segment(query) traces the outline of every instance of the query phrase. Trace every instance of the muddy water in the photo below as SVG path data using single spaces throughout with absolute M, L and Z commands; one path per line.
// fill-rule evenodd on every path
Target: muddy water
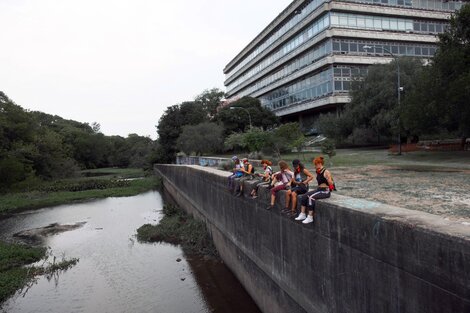
M 186 256 L 179 247 L 167 244 L 151 244 L 139 243 L 135 238 L 136 229 L 146 223 L 157 223 L 161 217 L 162 199 L 158 192 L 149 192 L 137 196 L 122 198 L 111 198 L 78 204 L 60 206 L 22 214 L 0 221 L 0 240 L 11 240 L 13 234 L 30 229 L 44 227 L 53 223 L 66 224 L 85 222 L 81 227 L 67 231 L 46 236 L 43 243 L 51 248 L 52 253 L 58 258 L 80 258 L 79 263 L 71 269 L 50 280 L 42 277 L 24 294 L 17 294 L 4 304 L 0 312 L 162 312 L 166 313 L 201 312 L 260 312 L 253 301 L 228 269 L 221 262 L 202 258 Z

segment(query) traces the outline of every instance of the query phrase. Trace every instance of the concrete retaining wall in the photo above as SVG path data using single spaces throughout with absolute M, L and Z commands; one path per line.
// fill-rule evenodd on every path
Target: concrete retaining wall
M 373 313 L 390 312 L 470 312 L 470 225 L 460 222 L 452 222 L 431 214 L 394 207 L 374 202 L 334 195 L 330 199 L 318 201 L 315 223 L 305 225 L 281 215 L 279 211 L 284 200 L 281 194 L 274 210 L 266 211 L 269 194 L 265 189 L 260 190 L 260 197 L 255 200 L 235 197 L 226 188 L 228 172 L 197 166 L 165 165 L 155 165 L 155 173 L 164 178 L 164 187 L 182 207 L 199 218 L 205 220 L 221 256 L 264 312 L 369 312 Z M 245 188 L 245 194 L 250 190 L 249 182 Z

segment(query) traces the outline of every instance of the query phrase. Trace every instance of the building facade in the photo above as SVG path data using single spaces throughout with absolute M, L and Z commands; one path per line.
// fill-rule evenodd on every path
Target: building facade
M 351 80 L 356 76 L 366 74 L 368 65 L 393 61 L 393 56 L 413 56 L 423 58 L 431 58 L 436 50 L 437 35 L 445 30 L 450 14 L 462 6 L 462 2 L 430 0 L 295 0 L 283 11 L 224 68 L 226 78 L 225 83 L 228 101 L 247 96 L 259 98 L 262 104 L 284 120 L 300 120 L 304 126 L 308 126 L 319 113 L 335 110 L 350 101 L 349 92 Z

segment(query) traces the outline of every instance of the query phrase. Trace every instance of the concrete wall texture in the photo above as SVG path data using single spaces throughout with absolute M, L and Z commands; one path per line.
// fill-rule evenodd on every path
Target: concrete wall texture
M 222 258 L 251 295 L 263 312 L 334 312 L 338 313 L 367 312 L 440 312 L 470 312 L 470 224 L 454 221 L 450 221 L 438 216 L 333 194 L 331 198 L 317 202 L 315 223 L 304 225 L 280 214 L 279 210 L 284 202 L 283 194 L 279 195 L 274 210 L 266 210 L 269 194 L 266 189 L 260 190 L 258 198 L 254 200 L 246 197 L 235 197 L 226 189 L 228 172 L 197 166 L 171 165 L 155 165 L 155 172 L 164 179 L 164 186 L 181 207 L 197 217 L 205 221 Z M 251 189 L 248 182 L 244 189 L 246 195 Z

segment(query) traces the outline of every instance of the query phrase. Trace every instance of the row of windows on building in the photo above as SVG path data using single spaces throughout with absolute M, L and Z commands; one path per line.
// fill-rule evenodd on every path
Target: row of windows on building
M 359 15 L 358 14 L 346 13 L 332 12 L 330 22 L 331 26 L 336 27 L 334 26 L 353 28 L 378 30 L 395 31 L 438 34 L 437 33 L 443 33 L 445 26 L 449 24 L 447 22 L 429 21 L 424 21 L 402 18 L 393 18 L 381 16 Z
M 296 36 L 277 49 L 252 68 L 246 72 L 234 81 L 229 84 L 228 89 L 234 89 L 229 86 L 236 86 L 246 81 L 278 60 L 292 52 L 314 37 L 328 27 L 335 27 L 395 31 L 426 33 L 430 33 L 435 34 L 443 32 L 448 24 L 444 22 L 430 21 L 422 21 L 409 19 L 362 15 L 347 13 L 331 12 L 322 16 L 314 21 Z
M 367 71 L 367 66 L 331 66 L 319 73 L 309 76 L 287 86 L 281 87 L 263 96 L 260 100 L 263 106 L 273 110 L 307 101 L 318 99 L 336 93 L 344 93 L 350 91 L 351 82 L 354 78 L 366 75 Z
M 341 0 L 339 1 L 362 3 L 369 4 L 382 5 L 417 8 L 429 10 L 454 11 L 461 8 L 463 2 L 459 1 L 453 1 L 431 0 Z
M 366 54 L 381 55 L 388 55 L 387 51 L 389 51 L 395 55 L 400 56 L 430 57 L 433 57 L 436 51 L 437 46 L 433 44 L 405 43 L 391 42 L 367 41 L 358 40 L 334 39 L 332 45 L 333 53 L 349 54 L 354 55 L 362 55 Z
M 377 55 L 384 56 L 388 55 L 387 50 L 398 56 L 432 57 L 436 50 L 436 45 L 432 44 L 406 43 L 377 41 L 337 39 L 336 38 L 324 41 L 287 63 L 280 69 L 264 78 L 259 80 L 248 86 L 238 93 L 239 96 L 249 95 L 278 81 L 285 78 L 303 68 L 311 64 L 328 55 L 335 54 L 356 55 Z M 229 85 L 228 93 L 238 87 Z M 368 46 L 368 50 L 364 48 Z
M 265 58 L 258 64 L 253 68 L 239 77 L 236 81 L 231 83 L 231 85 L 238 85 L 243 81 L 247 80 L 275 62 L 299 47 L 299 46 L 303 44 L 308 40 L 312 38 L 325 29 L 329 26 L 329 20 L 328 13 L 312 23 L 299 34 L 274 51 L 274 52 Z
M 303 68 L 311 64 L 327 55 L 331 53 L 331 43 L 329 39 L 328 41 L 324 42 L 309 50 L 305 53 L 299 56 L 295 59 L 291 61 L 286 64 L 280 69 L 264 78 L 257 81 L 246 88 L 241 92 L 241 96 L 247 95 L 265 87 L 278 81 Z M 230 93 L 230 89 L 228 92 Z
M 270 46 L 279 38 L 284 34 L 291 29 L 307 16 L 318 7 L 326 1 L 324 0 L 312 0 L 307 2 L 301 10 L 299 10 L 287 19 L 283 24 L 261 43 L 257 46 L 255 50 L 250 53 L 246 58 L 233 69 L 229 72 L 235 73 L 258 55 L 265 50 Z
M 313 0 L 308 2 L 301 10 L 295 11 L 298 13 L 293 15 L 287 20 L 273 33 L 262 42 L 235 67 L 226 75 L 228 77 L 235 73 L 274 43 L 280 37 L 296 25 L 322 4 L 327 1 L 323 0 Z M 461 8 L 463 2 L 450 1 L 428 0 L 340 0 L 340 1 L 361 3 L 378 5 L 376 4 L 403 7 L 409 7 L 433 10 L 455 11 Z M 415 31 L 434 32 L 434 30 L 418 29 L 414 28 Z M 380 29 L 393 29 L 392 27 L 388 28 L 386 24 Z M 401 23 L 398 27 L 404 26 Z M 353 26 L 357 28 L 361 26 Z M 414 29 L 410 27 L 409 30 Z M 440 32 L 438 29 L 436 32 Z

